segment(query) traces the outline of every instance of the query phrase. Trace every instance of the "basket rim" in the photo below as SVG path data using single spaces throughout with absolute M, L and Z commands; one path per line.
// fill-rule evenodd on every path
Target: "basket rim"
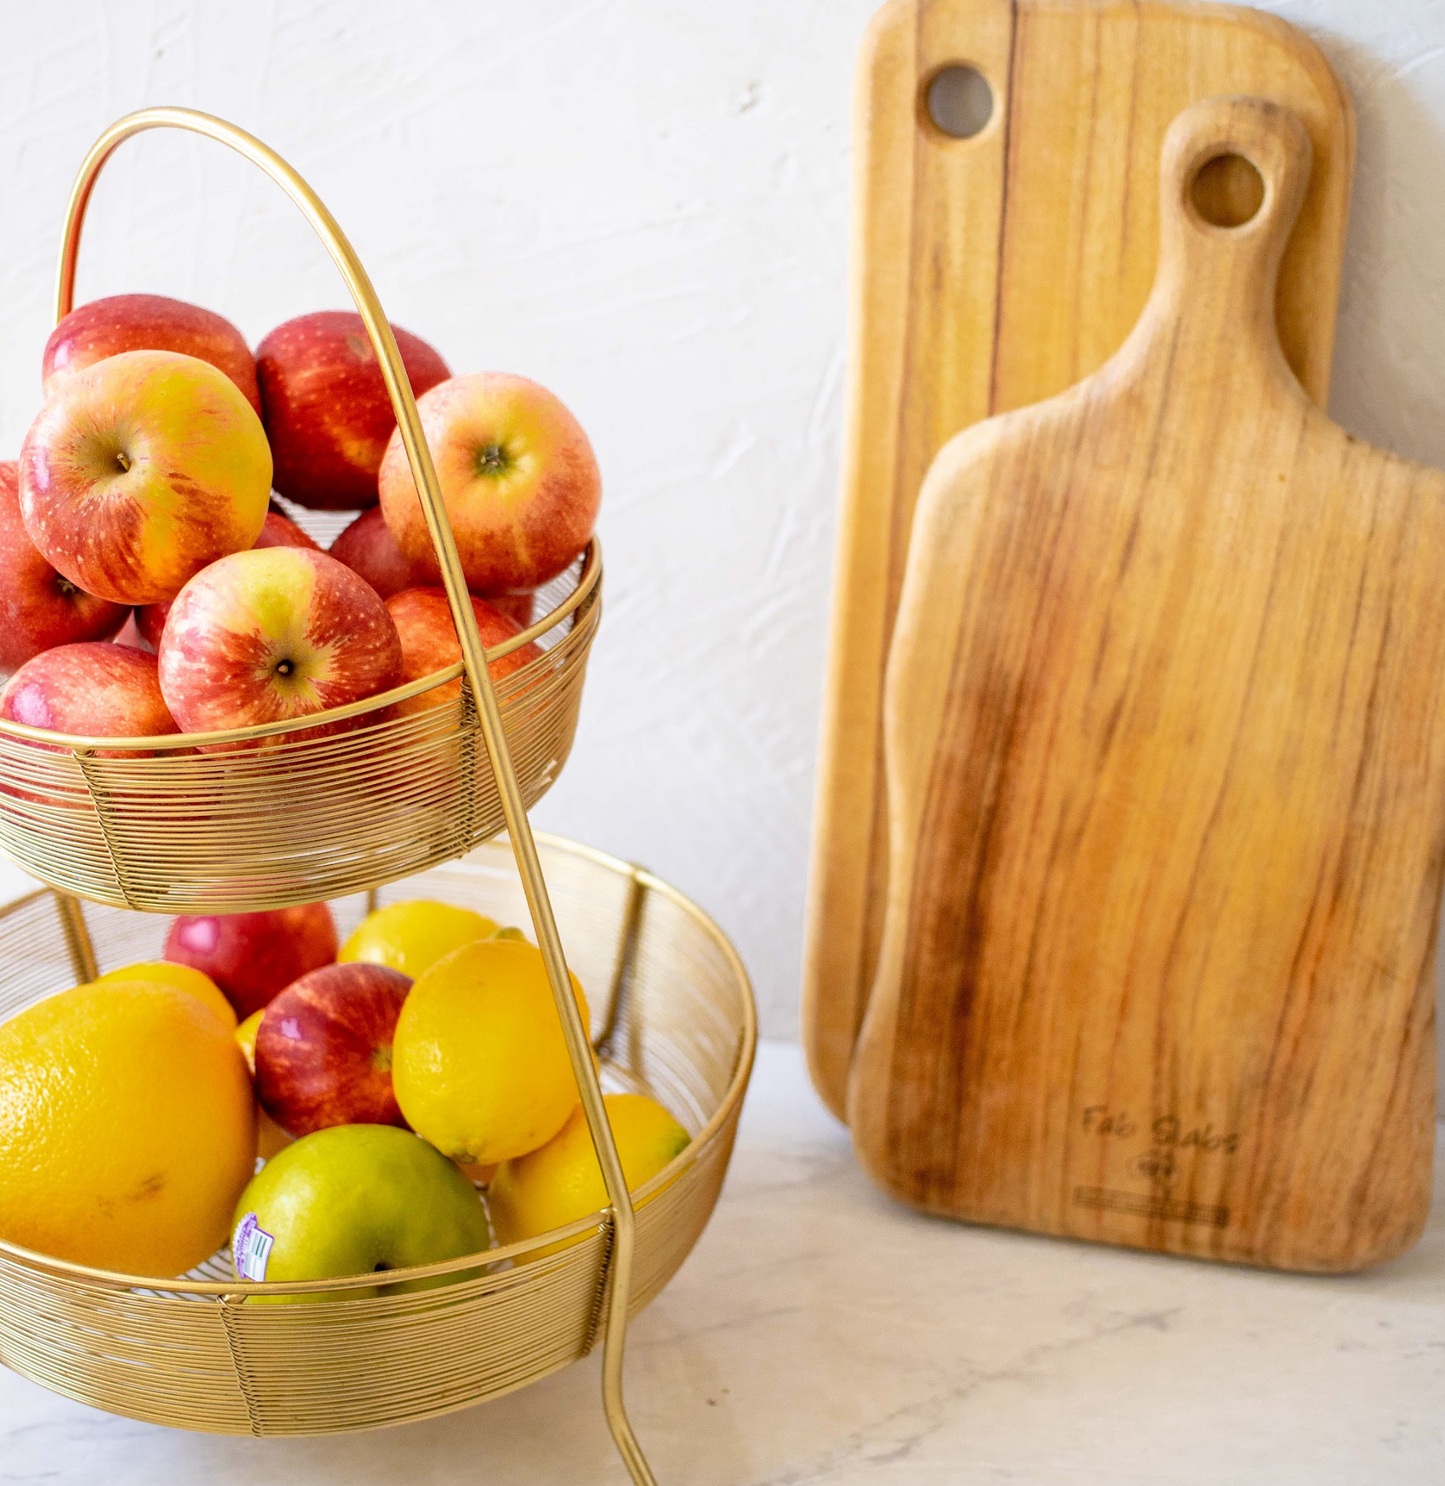
M 57 751 L 85 752 L 122 750 L 167 753 L 243 743 L 293 732 L 305 732 L 384 709 L 461 677 L 465 668 L 460 661 L 443 670 L 356 701 L 299 718 L 283 719 L 241 728 L 203 732 L 128 737 L 72 735 L 0 718 L 0 737 L 10 737 Z M 484 650 L 489 666 L 545 634 L 579 610 L 596 593 L 602 570 L 600 541 L 594 533 L 582 553 L 583 565 L 573 590 L 539 620 L 498 645 Z M 547 657 L 545 652 L 522 669 L 521 674 Z
M 712 1116 L 676 1157 L 632 1194 L 635 1208 L 642 1208 L 652 1196 L 675 1183 L 695 1164 L 734 1113 L 746 1090 L 756 1051 L 758 1024 L 754 987 L 740 954 L 715 919 L 684 893 L 646 869 L 594 847 L 552 833 L 535 832 L 537 844 L 592 862 L 668 900 L 690 917 L 721 950 L 741 994 L 742 1022 L 738 1053 L 730 1080 Z M 213 1297 L 219 1300 L 241 1301 L 252 1295 L 314 1294 L 374 1288 L 378 1278 L 372 1273 L 298 1281 L 195 1280 L 134 1274 L 78 1264 L 0 1239 L 0 1258 L 53 1276 L 116 1290 Z M 566 1226 L 508 1245 L 425 1265 L 387 1271 L 387 1285 L 494 1266 L 565 1239 L 585 1234 L 605 1221 L 604 1207 Z M 0 904 L 0 918 L 26 903 L 57 890 L 42 886 Z M 494 848 L 508 839 L 502 835 L 474 850 Z M 443 865 L 467 865 L 471 853 Z

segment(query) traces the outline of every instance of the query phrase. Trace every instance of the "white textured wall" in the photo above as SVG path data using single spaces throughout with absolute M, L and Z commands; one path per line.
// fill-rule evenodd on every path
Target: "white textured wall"
M 608 597 L 575 757 L 537 820 L 644 862 L 701 900 L 737 939 L 755 975 L 769 1032 L 792 1034 L 840 438 L 849 94 L 853 52 L 874 0 L 270 0 L 0 3 L 0 456 L 13 454 L 35 409 L 58 223 L 70 177 L 93 136 L 117 114 L 146 103 L 177 102 L 218 112 L 261 134 L 308 175 L 353 238 L 395 320 L 434 340 L 458 369 L 505 368 L 533 375 L 561 394 L 589 428 L 604 467 Z M 1429 0 L 1302 0 L 1272 8 L 1316 33 L 1356 94 L 1361 148 L 1335 383 L 1335 414 L 1358 435 L 1445 465 L 1445 2 Z M 253 339 L 293 313 L 342 303 L 340 283 L 285 201 L 217 147 L 154 136 L 127 145 L 99 191 L 81 274 L 81 297 L 141 288 L 195 299 L 231 315 Z

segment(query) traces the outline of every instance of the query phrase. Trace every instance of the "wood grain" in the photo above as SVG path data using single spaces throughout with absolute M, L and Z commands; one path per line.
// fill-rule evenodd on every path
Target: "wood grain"
M 1050 397 L 1099 367 L 1122 343 L 1145 303 L 1158 257 L 1157 165 L 1164 131 L 1180 109 L 1212 94 L 1246 92 L 1285 103 L 1303 119 L 1312 139 L 1315 165 L 1280 275 L 1276 310 L 1286 357 L 1317 402 L 1326 395 L 1353 157 L 1353 119 L 1347 98 L 1311 41 L 1273 17 L 1232 7 L 1077 0 L 896 0 L 875 18 L 860 59 L 855 106 L 855 170 L 847 439 L 830 657 L 822 734 L 803 988 L 803 1030 L 813 1079 L 826 1103 L 842 1116 L 849 1063 L 876 965 L 885 902 L 887 827 L 881 748 L 882 680 L 917 491 L 930 462 L 949 436 L 989 415 Z M 992 83 L 996 104 L 990 124 L 972 140 L 949 140 L 924 117 L 919 100 L 938 68 L 959 59 L 975 64 Z
M 1309 1270 L 1351 1269 L 1396 1254 L 1419 1234 L 1428 1207 L 1434 1102 L 1433 970 L 1445 837 L 1445 477 L 1352 440 L 1308 399 L 1282 355 L 1274 314 L 1278 260 L 1309 177 L 1309 134 L 1291 111 L 1258 99 L 1198 103 L 1170 126 L 1161 163 L 1162 247 L 1156 285 L 1135 331 L 1102 369 L 1059 397 L 967 429 L 939 453 L 921 492 L 886 681 L 885 732 L 891 827 L 888 901 L 879 971 L 851 1070 L 848 1111 L 860 1160 L 887 1190 L 932 1212 L 1189 1254 Z M 1214 227 L 1197 215 L 1189 189 L 1201 165 L 1224 152 L 1242 155 L 1263 177 L 1264 205 L 1245 226 Z

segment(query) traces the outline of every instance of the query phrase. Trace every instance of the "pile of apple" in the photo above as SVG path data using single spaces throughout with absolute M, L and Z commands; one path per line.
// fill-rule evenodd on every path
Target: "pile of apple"
M 462 658 L 440 574 L 382 375 L 358 314 L 310 313 L 277 327 L 252 352 L 235 325 L 206 309 L 156 295 L 123 295 L 84 304 L 63 319 L 47 341 L 43 361 L 44 402 L 15 463 L 0 463 L 0 678 L 0 717 L 52 731 L 118 738 L 205 732 L 297 719 L 367 698 L 446 668 Z M 495 647 L 532 621 L 533 591 L 567 569 L 590 539 L 600 503 L 600 474 L 587 436 L 558 398 L 525 377 L 488 372 L 457 376 L 426 341 L 393 328 L 436 467 L 484 643 Z M 272 502 L 272 491 L 303 508 L 361 512 L 325 552 Z M 537 657 L 531 644 L 492 664 L 493 676 L 505 675 Z M 408 711 L 444 704 L 458 693 L 454 685 L 412 697 Z

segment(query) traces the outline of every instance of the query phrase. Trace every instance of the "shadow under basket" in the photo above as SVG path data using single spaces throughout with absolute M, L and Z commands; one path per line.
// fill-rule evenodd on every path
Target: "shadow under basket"
M 393 880 L 458 856 L 504 829 L 503 812 L 471 693 L 460 666 L 307 721 L 211 734 L 116 740 L 69 738 L 0 720 L 0 842 L 17 863 L 44 881 L 97 903 L 168 913 L 235 912 L 317 901 Z M 601 557 L 595 540 L 572 568 L 538 593 L 539 621 L 487 655 L 493 661 L 531 642 L 542 653 L 495 684 L 507 741 L 525 804 L 530 807 L 555 781 L 572 747 L 590 645 L 601 614 Z M 396 704 L 447 685 L 460 694 L 422 711 L 398 711 Z
M 604 1330 L 612 1237 L 610 1211 L 530 1241 L 388 1276 L 392 1281 L 442 1275 L 439 1286 L 410 1294 L 370 1294 L 375 1275 L 282 1287 L 236 1281 L 226 1250 L 180 1281 L 160 1281 L 86 1269 L 0 1243 L 0 1359 L 13 1370 L 65 1396 L 142 1421 L 219 1433 L 273 1435 L 336 1433 L 412 1421 L 469 1406 L 514 1390 L 588 1354 Z M 649 1303 L 679 1267 L 710 1218 L 727 1167 L 756 1042 L 755 1007 L 743 963 L 718 927 L 688 899 L 642 870 L 572 842 L 537 838 L 569 962 L 596 1004 L 594 1036 L 606 1087 L 652 1093 L 693 1136 L 689 1146 L 636 1194 L 637 1242 L 631 1312 Z M 0 1018 L 75 980 L 62 902 L 45 888 L 0 909 Z M 527 923 L 527 909 L 508 843 L 500 841 L 379 893 L 380 902 L 427 896 L 475 907 L 503 923 Z M 83 911 L 101 970 L 157 954 L 167 925 L 155 917 L 87 905 Z M 249 1304 L 257 1291 L 333 1292 L 326 1304 Z M 342 933 L 358 922 L 367 904 L 360 895 L 333 904 Z M 569 1235 L 571 1245 L 530 1258 Z

